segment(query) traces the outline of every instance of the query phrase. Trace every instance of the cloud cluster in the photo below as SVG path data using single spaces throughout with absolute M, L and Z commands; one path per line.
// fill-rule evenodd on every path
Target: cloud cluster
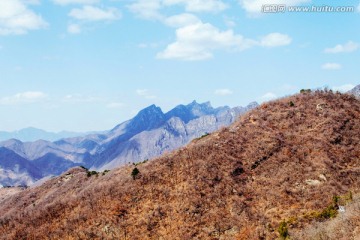
M 188 12 L 219 12 L 224 10 L 229 6 L 222 1 L 218 0 L 138 0 L 127 7 L 139 17 L 146 19 L 155 20 L 159 21 L 168 26 L 176 28 L 175 33 L 176 37 L 175 41 L 167 45 L 165 49 L 157 54 L 157 59 L 173 59 L 189 61 L 195 61 L 209 59 L 213 57 L 213 51 L 220 50 L 241 51 L 256 46 L 268 47 L 268 48 L 288 45 L 293 41 L 288 35 L 279 33 L 271 33 L 257 40 L 246 38 L 241 35 L 237 34 L 232 30 L 222 30 L 209 23 L 204 23 L 195 15 Z M 161 14 L 161 9 L 176 5 L 183 5 L 186 12 L 184 13 L 167 17 Z
M 144 19 L 150 19 L 159 20 L 163 19 L 163 16 L 159 12 L 162 7 L 162 5 L 160 0 L 137 0 L 136 2 L 128 6 L 129 10 L 135 14 L 137 16 Z
M 255 46 L 274 47 L 289 45 L 292 40 L 288 35 L 277 33 L 272 33 L 265 36 L 259 41 L 248 39 L 239 34 L 235 34 L 233 30 L 222 31 L 209 23 L 204 23 L 199 20 L 198 22 L 178 28 L 176 31 L 176 41 L 168 45 L 165 50 L 157 54 L 157 58 L 162 59 L 169 59 L 188 60 L 192 61 L 197 60 L 205 60 L 213 57 L 213 51 L 216 50 L 221 49 L 237 51 L 241 51 Z M 185 22 L 184 20 L 179 22 Z
M 104 8 L 87 5 L 86 5 L 81 8 L 76 8 L 72 9 L 69 13 L 69 16 L 75 20 L 76 20 L 76 23 L 70 23 L 68 26 L 68 32 L 72 34 L 77 34 L 82 32 L 82 28 L 86 25 L 93 22 L 97 22 L 106 21 L 108 22 L 117 20 L 121 18 L 122 16 L 121 12 L 116 8 L 112 8 L 112 7 L 107 8 L 103 7 Z
M 112 21 L 121 18 L 121 14 L 118 9 L 114 8 L 100 8 L 92 6 L 83 6 L 82 8 L 78 8 L 70 10 L 69 16 L 75 19 L 85 21 Z
M 29 31 L 36 30 L 47 27 L 48 23 L 39 15 L 35 13 L 25 4 L 19 0 L 0 0 L 0 35 L 14 35 L 25 34 Z
M 350 41 L 344 44 L 339 44 L 332 48 L 327 48 L 323 51 L 326 53 L 334 53 L 332 54 L 339 53 L 348 53 L 353 52 L 359 49 L 360 45 L 354 42 Z
M 289 45 L 292 41 L 292 39 L 287 35 L 279 33 L 270 33 L 262 38 L 260 42 L 260 45 L 264 47 L 275 47 Z
M 184 6 L 185 11 L 190 12 L 197 12 L 195 13 L 204 12 L 220 12 L 224 10 L 228 7 L 223 1 L 219 0 L 138 0 L 128 6 L 129 10 L 131 11 L 139 17 L 145 19 L 162 20 L 165 18 L 160 12 L 163 8 L 175 6 L 177 5 Z

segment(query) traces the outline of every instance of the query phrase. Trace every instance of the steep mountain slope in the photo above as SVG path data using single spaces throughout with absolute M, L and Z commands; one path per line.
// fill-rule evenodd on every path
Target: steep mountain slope
M 257 103 L 252 103 L 245 107 L 237 107 L 232 109 L 228 107 L 212 108 L 210 103 L 199 104 L 195 101 L 187 105 L 180 105 L 167 113 L 163 113 L 159 107 L 152 105 L 140 111 L 134 118 L 119 125 L 106 133 L 90 135 L 59 140 L 55 142 L 40 140 L 33 142 L 22 142 L 15 139 L 11 139 L 0 143 L 1 146 L 14 152 L 23 158 L 28 160 L 39 169 L 41 174 L 45 176 L 54 175 L 58 175 L 72 167 L 82 165 L 94 169 L 111 169 L 122 165 L 129 162 L 137 162 L 152 158 L 161 155 L 163 152 L 172 150 L 184 145 L 194 138 L 198 137 L 208 132 L 212 132 L 223 126 L 228 126 L 241 114 L 252 108 L 256 107 Z
M 14 185 L 16 186 L 21 185 L 29 185 L 42 178 L 41 172 L 35 165 L 18 155 L 14 152 L 6 148 L 0 147 L 0 181 L 1 185 L 5 186 Z
M 356 96 L 356 97 L 360 97 L 360 85 L 358 85 L 356 86 L 351 90 L 347 92 L 350 94 L 352 94 Z
M 274 239 L 279 237 L 278 226 L 283 237 L 287 232 L 286 227 L 296 230 L 308 225 L 312 221 L 323 221 L 335 214 L 337 210 L 332 206 L 334 196 L 347 194 L 351 191 L 360 192 L 360 102 L 350 95 L 338 94 L 318 91 L 313 93 L 305 93 L 264 104 L 240 118 L 236 123 L 220 131 L 193 141 L 186 147 L 149 162 L 135 166 L 128 165 L 110 172 L 93 175 L 84 169 L 77 168 L 36 188 L 25 190 L 2 201 L 0 208 L 0 239 L 6 239 Z M 349 232 L 346 239 L 353 239 L 357 232 Z
M 229 125 L 236 120 L 238 116 L 258 105 L 253 103 L 244 108 L 238 107 L 232 109 L 228 107 L 212 108 L 210 103 L 197 104 L 195 101 L 186 106 L 180 105 L 164 115 L 160 109 L 153 105 L 143 110 L 133 119 L 126 123 L 125 127 L 120 125 L 108 133 L 113 137 L 107 138 L 101 146 L 102 150 L 94 157 L 95 161 L 93 167 L 102 170 L 111 169 L 129 162 L 137 162 L 152 158 L 160 155 L 164 152 L 173 150 L 184 145 L 193 139 L 214 131 Z M 122 134 L 118 135 L 112 134 L 113 131 L 118 132 L 119 128 L 123 130 Z M 178 109 L 185 110 L 179 112 Z

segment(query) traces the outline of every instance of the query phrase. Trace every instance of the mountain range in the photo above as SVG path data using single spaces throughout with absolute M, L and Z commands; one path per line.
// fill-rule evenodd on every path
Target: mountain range
M 143 163 L 124 165 L 111 171 L 95 172 L 79 167 L 73 168 L 60 176 L 50 179 L 41 185 L 23 190 L 1 188 L 0 209 L 0 239 L 185 239 L 227 239 L 231 240 L 286 239 L 360 239 L 359 197 L 360 187 L 360 101 L 352 95 L 317 90 L 305 92 L 262 104 L 242 116 L 232 124 L 210 134 L 202 135 L 202 131 L 196 130 L 198 138 L 193 140 L 187 145 Z M 114 128 L 102 141 L 111 146 L 111 141 L 118 138 L 131 143 L 130 130 L 137 136 L 149 132 L 159 130 L 166 139 L 177 137 L 193 128 L 188 125 L 201 116 L 181 123 L 183 131 L 172 133 L 174 117 L 167 118 L 156 106 L 150 106 L 133 119 Z M 223 111 L 233 113 L 234 109 L 211 109 L 214 119 L 234 114 L 219 114 Z M 117 151 L 111 148 L 102 156 L 116 156 Z M 210 121 L 209 115 L 203 115 L 201 110 L 195 112 L 205 118 Z M 208 104 L 197 106 L 198 109 L 208 109 Z M 153 114 L 151 120 L 145 117 L 147 113 Z M 85 144 L 95 150 L 97 145 Z
M 58 175 L 72 167 L 80 165 L 92 170 L 100 170 L 111 169 L 129 163 L 136 163 L 150 159 L 185 145 L 193 139 L 214 131 L 231 124 L 242 114 L 259 105 L 254 102 L 245 107 L 225 107 L 213 108 L 209 102 L 200 104 L 195 101 L 187 105 L 179 105 L 165 114 L 158 106 L 152 105 L 142 110 L 133 118 L 118 125 L 106 132 L 61 139 L 53 142 L 42 140 L 31 142 L 23 142 L 16 139 L 12 139 L 0 142 L 0 164 L 1 168 L 0 177 L 0 184 L 5 186 L 14 185 L 30 185 L 44 177 Z
M 45 131 L 37 128 L 32 127 L 28 127 L 17 131 L 8 132 L 4 131 L 0 131 L 0 141 L 4 141 L 10 139 L 17 139 L 23 142 L 28 142 L 35 141 L 39 140 L 54 141 L 64 138 L 74 137 L 82 135 L 86 135 L 90 133 L 82 133 L 65 131 L 57 132 L 57 133 Z

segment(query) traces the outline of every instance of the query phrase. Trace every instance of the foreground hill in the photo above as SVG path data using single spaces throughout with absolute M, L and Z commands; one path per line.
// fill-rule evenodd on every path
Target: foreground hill
M 360 102 L 352 96 L 318 91 L 313 93 L 305 93 L 264 104 L 240 118 L 236 123 L 215 133 L 195 140 L 186 147 L 154 160 L 136 166 L 128 165 L 110 172 L 96 174 L 81 168 L 74 168 L 64 175 L 50 180 L 38 187 L 28 189 L 2 200 L 0 207 L 0 239 L 7 239 L 274 239 L 308 226 L 310 222 L 323 221 L 336 216 L 338 205 L 351 200 L 351 192 L 359 192 L 360 183 Z M 346 233 L 346 239 L 351 239 L 359 233 L 354 230 Z
M 142 110 L 133 118 L 118 125 L 109 131 L 102 133 L 63 139 L 53 142 L 42 140 L 25 143 L 15 139 L 0 142 L 0 178 L 0 185 L 30 185 L 41 178 L 60 174 L 75 166 L 83 166 L 93 169 L 112 169 L 130 162 L 134 163 L 158 156 L 167 151 L 173 150 L 183 146 L 193 139 L 208 132 L 212 132 L 232 123 L 243 113 L 259 105 L 251 102 L 247 107 L 226 107 L 213 108 L 209 102 L 200 104 L 195 101 L 187 105 L 180 105 L 165 114 L 159 107 L 152 105 Z M 19 171 L 12 171 L 16 160 Z M 13 152 L 11 157 L 6 157 L 9 151 Z M 24 159 L 21 163 L 16 159 Z

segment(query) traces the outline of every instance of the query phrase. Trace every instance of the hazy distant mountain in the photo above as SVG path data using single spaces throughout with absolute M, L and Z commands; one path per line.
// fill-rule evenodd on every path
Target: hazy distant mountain
M 156 157 L 167 151 L 170 151 L 185 145 L 193 139 L 217 130 L 234 122 L 239 115 L 259 105 L 256 103 L 252 103 L 245 107 L 234 107 L 236 108 L 225 107 L 213 108 L 209 102 L 200 104 L 195 101 L 187 105 L 179 105 L 165 114 L 159 107 L 152 105 L 142 110 L 133 118 L 118 125 L 108 132 L 62 139 L 54 142 L 43 140 L 39 140 L 31 142 L 25 142 L 15 139 L 0 142 L 0 160 L 1 162 L 1 150 L 5 151 L 10 150 L 19 157 L 29 162 L 35 169 L 36 173 L 40 176 L 58 175 L 72 167 L 82 165 L 88 168 L 95 169 L 111 169 L 122 165 L 129 162 L 137 162 Z M 13 158 L 7 158 L 8 162 Z
M 356 97 L 360 97 L 360 85 L 356 85 L 358 86 L 356 86 L 351 90 L 347 92 L 356 96 Z
M 20 140 L 24 142 L 28 142 L 33 141 L 40 140 L 54 141 L 62 138 L 66 138 L 73 137 L 86 134 L 87 133 L 80 133 L 64 131 L 56 133 L 50 132 L 45 131 L 37 128 L 29 127 L 30 128 L 25 128 L 18 131 L 8 132 L 4 131 L 0 131 L 0 141 L 2 141 L 10 139 L 16 139 Z
M 4 186 L 13 185 L 17 186 L 20 185 L 29 185 L 42 178 L 41 170 L 37 168 L 34 164 L 27 160 L 28 159 L 23 158 L 14 152 L 4 147 L 0 147 L 0 184 Z

